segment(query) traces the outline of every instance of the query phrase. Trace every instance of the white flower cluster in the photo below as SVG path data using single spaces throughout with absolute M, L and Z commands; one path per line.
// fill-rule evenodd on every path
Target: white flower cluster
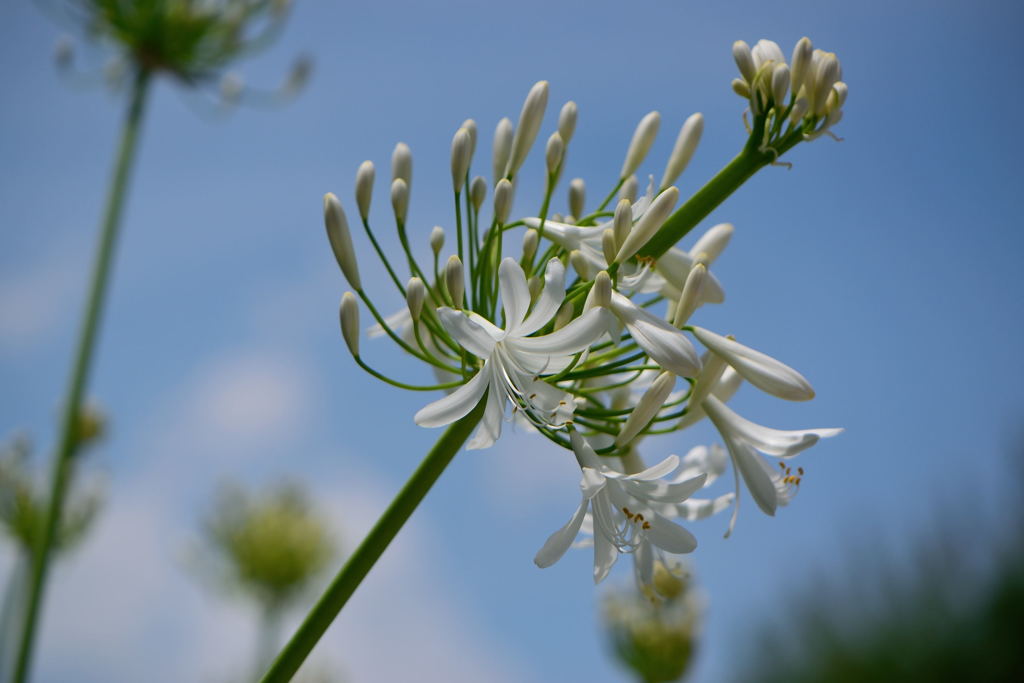
M 474 121 L 463 122 L 452 139 L 451 168 L 455 206 L 456 252 L 444 260 L 445 230 L 436 226 L 429 236 L 434 263 L 421 266 L 411 252 L 406 225 L 413 156 L 402 143 L 393 153 L 390 197 L 408 281 L 398 277 L 398 265 L 380 246 L 368 222 L 376 169 L 365 161 L 356 175 L 356 202 L 366 234 L 408 306 L 384 319 L 363 290 L 346 216 L 334 194 L 324 198 L 327 233 L 339 265 L 356 294 L 345 293 L 341 306 L 342 332 L 356 363 L 378 378 L 405 389 L 447 391 L 414 415 L 417 425 L 441 427 L 466 417 L 483 401 L 486 407 L 467 448 L 480 449 L 495 444 L 507 419 L 517 419 L 575 455 L 582 472 L 580 504 L 568 523 L 549 538 L 534 559 L 541 568 L 556 563 L 582 532 L 593 540 L 595 581 L 603 580 L 620 553 L 634 553 L 639 582 L 649 586 L 656 566 L 669 566 L 665 554 L 689 553 L 697 542 L 678 520 L 699 520 L 733 506 L 730 533 L 736 521 L 741 478 L 757 505 L 769 516 L 793 497 L 803 474 L 784 462 L 839 429 L 775 430 L 746 420 L 726 405 L 743 380 L 780 399 L 803 402 L 815 396 L 808 381 L 794 369 L 731 338 L 688 323 L 701 306 L 724 301 L 723 287 L 709 269 L 733 236 L 731 224 L 714 225 L 688 249 L 673 247 L 656 256 L 642 255 L 645 244 L 664 226 L 678 204 L 679 192 L 673 185 L 693 155 L 704 125 L 700 113 L 686 119 L 656 190 L 653 177 L 642 197 L 636 175 L 658 132 L 661 116 L 653 111 L 642 119 L 629 145 L 617 182 L 601 203 L 588 211 L 583 180 L 569 182 L 567 215 L 547 214 L 578 119 L 575 102 L 566 103 L 545 146 L 546 187 L 540 215 L 510 220 L 517 175 L 541 129 L 549 88 L 541 81 L 530 90 L 516 126 L 502 118 L 494 133 L 491 181 L 470 174 L 478 136 Z M 359 352 L 359 297 L 377 321 L 370 335 L 386 334 L 401 348 L 432 366 L 439 383 L 427 387 L 399 382 L 367 364 Z M 779 114 L 804 106 L 822 130 L 842 102 L 837 94 L 819 99 L 819 88 L 836 94 L 838 64 L 833 55 L 819 56 L 801 41 L 791 79 L 798 97 Z M 774 76 L 788 68 L 774 43 L 760 41 L 754 51 L 735 49 L 755 113 L 777 108 L 786 90 Z M 696 447 L 683 458 L 671 455 L 652 467 L 645 467 L 636 448 L 642 437 L 686 429 L 706 417 L 716 426 L 726 446 Z M 709 498 L 693 498 L 725 472 L 731 462 L 736 491 Z M 510 236 L 521 232 L 521 249 L 508 256 Z M 766 455 L 784 459 L 778 470 L 769 465 Z M 490 217 L 483 212 L 488 190 L 492 195 Z

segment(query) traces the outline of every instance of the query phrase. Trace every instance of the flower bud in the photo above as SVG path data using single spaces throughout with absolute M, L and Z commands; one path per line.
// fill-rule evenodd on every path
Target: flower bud
M 409 190 L 407 182 L 400 178 L 396 178 L 393 182 L 391 188 L 391 200 L 396 220 L 400 224 L 404 225 L 406 220 L 408 208 L 409 196 Z
M 799 95 L 800 89 L 805 83 L 813 52 L 812 44 L 809 38 L 803 37 L 797 42 L 792 54 L 791 63 L 791 86 L 793 93 Z
M 751 94 L 747 82 L 737 78 L 732 80 L 731 85 L 733 91 L 738 95 L 746 99 L 749 99 Z
M 835 54 L 827 53 L 821 58 L 813 75 L 813 98 L 811 104 L 811 110 L 817 116 L 826 114 L 825 108 L 828 96 L 832 91 L 833 85 L 839 80 L 840 74 L 839 62 Z
M 846 83 L 842 81 L 837 81 L 833 86 L 833 90 L 837 98 L 837 107 L 842 108 L 845 104 L 848 93 L 848 87 Z
M 478 129 L 475 120 L 471 119 L 466 119 L 460 127 L 466 130 L 470 137 L 469 155 L 471 159 L 475 153 L 478 137 Z
M 578 107 L 574 101 L 568 101 L 561 109 L 558 121 L 558 132 L 564 143 L 568 145 L 574 133 L 577 121 Z
M 350 234 L 345 214 L 339 201 L 333 193 L 327 193 L 324 197 L 324 217 L 327 234 L 334 255 L 345 277 L 353 288 L 357 290 L 361 290 L 361 284 L 357 261 Z
M 355 357 L 359 357 L 359 313 L 357 299 L 351 292 L 345 292 L 341 300 L 339 315 L 342 334 L 351 354 Z
M 547 142 L 545 153 L 546 168 L 549 175 L 553 175 L 558 169 L 563 159 L 565 147 L 563 140 L 560 134 L 556 132 L 551 135 Z
M 403 142 L 399 142 L 394 149 L 392 156 L 392 179 L 402 179 L 407 186 L 411 186 L 412 168 L 412 158 L 410 148 Z
M 637 199 L 639 188 L 638 178 L 634 175 L 628 178 L 623 182 L 618 195 L 619 199 L 626 199 L 631 204 L 635 203 Z
M 512 149 L 504 174 L 507 178 L 514 176 L 521 166 L 538 134 L 547 104 L 549 86 L 547 81 L 539 81 L 533 86 L 528 94 L 521 111 L 519 122 L 514 134 Z
M 531 263 L 536 253 L 539 241 L 539 235 L 537 229 L 529 229 L 523 234 L 522 249 L 522 261 L 525 263 Z
M 585 182 L 580 178 L 575 178 L 570 183 L 568 194 L 568 200 L 570 213 L 578 219 L 584 215 L 585 191 Z
M 614 441 L 616 446 L 621 447 L 627 444 L 642 431 L 654 418 L 665 403 L 674 387 L 676 379 L 675 375 L 667 371 L 661 373 L 654 381 L 637 403 L 635 408 L 629 415 L 619 434 Z
M 610 266 L 614 261 L 617 251 L 617 245 L 615 237 L 615 233 L 613 229 L 609 228 L 603 231 L 602 236 L 602 252 L 606 263 Z
M 493 181 L 496 185 L 499 180 L 505 177 L 505 169 L 508 163 L 511 152 L 514 132 L 512 122 L 507 118 L 502 118 L 497 125 L 494 136 L 493 145 Z
M 696 263 L 691 269 L 686 279 L 684 287 L 676 306 L 672 322 L 675 327 L 681 328 L 694 312 L 700 303 L 704 280 L 707 272 L 706 264 Z
M 771 83 L 772 91 L 772 96 L 779 113 L 784 109 L 786 97 L 790 82 L 790 71 L 788 66 L 783 63 L 775 65 L 772 75 Z
M 544 287 L 544 282 L 539 276 L 534 276 L 529 278 L 527 282 L 528 290 L 530 295 L 531 301 L 535 301 Z
M 498 182 L 495 188 L 493 201 L 494 205 L 494 213 L 495 219 L 499 225 L 503 225 L 507 220 L 511 210 L 514 188 L 512 183 L 508 180 L 504 178 Z
M 440 226 L 434 226 L 430 234 L 429 241 L 430 246 L 436 258 L 443 248 L 445 241 L 445 236 L 444 229 Z
M 421 314 L 426 294 L 426 288 L 422 280 L 417 277 L 411 277 L 406 286 L 406 299 L 408 308 L 413 322 L 418 321 Z
M 568 301 L 564 301 L 560 306 L 554 318 L 553 326 L 553 330 L 557 330 L 560 329 L 572 321 L 574 313 L 574 307 L 572 303 Z
M 372 195 L 375 176 L 375 169 L 374 165 L 371 161 L 367 160 L 359 166 L 356 177 L 355 192 L 358 209 L 361 217 L 364 221 L 368 220 L 368 216 L 371 204 Z
M 660 184 L 662 190 L 674 184 L 678 178 L 685 169 L 693 155 L 700 140 L 703 129 L 703 117 L 701 113 L 695 113 L 690 116 L 682 126 L 671 154 Z
M 460 194 L 471 162 L 472 142 L 469 132 L 464 128 L 460 128 L 454 135 L 451 146 L 451 171 L 454 191 Z
M 733 57 L 745 81 L 749 84 L 753 82 L 756 70 L 749 45 L 744 41 L 738 40 L 733 43 L 732 49 Z
M 706 231 L 698 240 L 689 252 L 692 257 L 703 261 L 707 264 L 714 262 L 729 243 L 734 231 L 733 224 L 723 223 L 714 226 Z
M 625 261 L 638 252 L 657 231 L 668 217 L 678 200 L 679 195 L 678 188 L 670 187 L 655 198 L 623 242 L 616 257 L 616 261 Z
M 602 270 L 596 275 L 592 289 L 592 303 L 597 306 L 605 307 L 609 307 L 611 302 L 612 285 L 610 277 L 607 272 Z
M 613 230 L 615 238 L 615 243 L 619 248 L 624 243 L 630 232 L 632 227 L 632 206 L 628 199 L 623 198 L 619 200 L 614 212 L 613 225 Z M 615 260 L 613 259 L 609 264 Z
M 793 125 L 797 125 L 806 114 L 809 106 L 808 99 L 805 97 L 801 96 L 795 102 L 790 114 L 789 119 Z
M 635 172 L 650 150 L 658 131 L 660 124 L 660 115 L 656 110 L 645 115 L 636 128 L 627 152 L 620 174 L 620 178 L 630 176 Z
M 475 211 L 479 211 L 486 197 L 487 191 L 487 182 L 482 176 L 475 176 L 470 185 L 470 198 Z
M 569 263 L 577 273 L 582 280 L 590 280 L 589 274 L 590 268 L 585 258 L 580 250 L 571 250 L 569 257 Z
M 445 267 L 444 277 L 447 290 L 452 300 L 454 307 L 461 309 L 463 305 L 464 291 L 464 271 L 462 261 L 455 255 L 451 255 Z

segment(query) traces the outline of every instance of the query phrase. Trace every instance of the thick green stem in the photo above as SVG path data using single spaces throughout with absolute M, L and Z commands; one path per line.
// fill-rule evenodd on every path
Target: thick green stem
M 285 683 L 291 679 L 360 584 L 464 443 L 483 415 L 486 395 L 472 412 L 451 425 L 444 433 L 394 499 L 360 545 L 346 562 L 261 680 L 264 683 Z
M 24 683 L 27 679 L 49 563 L 52 556 L 54 539 L 62 516 L 63 504 L 70 478 L 71 462 L 77 444 L 76 430 L 87 384 L 99 323 L 102 313 L 130 172 L 135 155 L 137 141 L 149 84 L 149 71 L 141 70 L 136 75 L 123 128 L 114 172 L 105 208 L 98 249 L 93 268 L 91 283 L 70 379 L 62 406 L 61 428 L 54 458 L 50 494 L 46 517 L 36 541 L 26 609 L 13 679 L 14 683 Z

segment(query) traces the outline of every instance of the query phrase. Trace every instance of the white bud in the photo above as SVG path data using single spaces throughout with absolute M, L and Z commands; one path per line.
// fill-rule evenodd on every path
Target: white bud
M 426 288 L 422 280 L 417 277 L 412 277 L 408 282 L 406 288 L 406 296 L 407 304 L 412 320 L 415 322 L 419 320 L 422 310 L 426 294 Z
M 465 128 L 470 137 L 470 150 L 469 154 L 471 159 L 475 153 L 478 137 L 478 129 L 475 120 L 471 119 L 467 119 L 462 123 L 461 128 Z
M 827 53 L 821 58 L 813 75 L 813 98 L 811 104 L 811 109 L 814 114 L 820 116 L 826 112 L 826 103 L 833 86 L 840 79 L 840 71 L 839 62 L 835 54 Z
M 773 62 L 777 64 L 785 62 L 785 58 L 778 44 L 773 41 L 765 39 L 760 39 L 755 45 L 751 52 L 754 63 L 756 69 L 759 69 L 769 62 Z
M 397 222 L 404 225 L 407 216 L 409 197 L 409 190 L 407 182 L 400 178 L 396 178 L 393 182 L 391 188 L 391 200 L 395 216 Z
M 368 216 L 371 204 L 374 180 L 375 180 L 375 167 L 373 163 L 367 160 L 359 166 L 356 177 L 355 192 L 358 209 L 361 217 L 364 221 L 368 220 Z
M 833 86 L 833 90 L 837 98 L 837 107 L 842 108 L 845 104 L 848 93 L 848 87 L 846 83 L 842 81 L 837 81 Z
M 470 187 L 470 196 L 471 202 L 475 210 L 479 211 L 485 200 L 487 192 L 487 182 L 482 176 L 475 176 L 471 182 Z
M 531 301 L 535 301 L 544 287 L 544 282 L 539 276 L 533 276 L 527 281 L 528 289 L 531 299 Z
M 455 307 L 462 309 L 464 294 L 464 271 L 462 261 L 455 255 L 451 255 L 446 265 L 444 274 L 446 287 Z
M 630 414 L 614 442 L 616 446 L 621 447 L 627 444 L 644 429 L 654 418 L 665 403 L 674 387 L 676 376 L 669 372 L 662 372 L 654 381 L 637 403 L 635 408 Z
M 607 272 L 602 270 L 596 275 L 591 293 L 592 297 L 591 301 L 594 305 L 604 307 L 609 307 L 611 303 L 612 284 L 610 277 Z
M 559 308 L 554 318 L 553 329 L 556 330 L 560 329 L 569 323 L 573 319 L 574 311 L 574 307 L 572 303 L 566 300 Z
M 563 139 L 559 133 L 555 132 L 548 139 L 545 152 L 545 158 L 547 171 L 549 175 L 553 175 L 558 169 L 563 159 L 565 147 Z
M 429 244 L 436 258 L 443 248 L 445 241 L 445 234 L 444 229 L 440 226 L 434 226 L 429 237 Z
M 691 269 L 687 277 L 683 290 L 677 303 L 672 322 L 675 327 L 680 328 L 684 325 L 699 305 L 707 269 L 703 263 L 696 263 Z
M 803 37 L 796 44 L 792 53 L 791 66 L 791 85 L 793 93 L 798 94 L 806 79 L 813 52 L 812 44 L 809 38 Z
M 701 113 L 695 113 L 690 116 L 682 126 L 671 154 L 660 184 L 660 188 L 664 189 L 674 184 L 688 164 L 696 149 L 702 134 L 704 121 Z
M 617 252 L 617 245 L 614 230 L 610 228 L 603 230 L 602 237 L 602 251 L 605 261 L 609 265 L 613 263 Z
M 750 90 L 746 81 L 737 78 L 732 80 L 731 85 L 733 91 L 738 95 L 746 99 L 750 99 Z
M 505 177 L 505 171 L 511 152 L 514 132 L 512 122 L 507 118 L 502 118 L 496 126 L 493 143 L 493 181 L 496 185 L 499 180 Z
M 410 148 L 403 142 L 399 142 L 394 149 L 392 156 L 392 180 L 401 179 L 405 182 L 407 186 L 411 186 L 412 168 L 412 157 Z
M 451 146 L 451 171 L 454 191 L 460 194 L 470 165 L 472 152 L 472 140 L 469 132 L 464 128 L 459 128 L 453 138 Z
M 805 97 L 799 97 L 794 104 L 789 117 L 790 121 L 796 126 L 805 115 L 809 107 L 808 99 Z
M 539 232 L 535 229 L 529 229 L 523 234 L 522 249 L 522 259 L 524 263 L 530 263 L 534 257 L 536 253 L 539 241 Z
M 613 228 L 616 245 L 620 247 L 624 243 L 630 232 L 632 227 L 632 206 L 628 199 L 622 198 L 615 207 L 613 222 Z M 609 261 L 609 266 L 612 262 L 613 261 Z
M 356 297 L 350 292 L 345 292 L 341 300 L 339 312 L 340 323 L 343 337 L 352 355 L 358 358 L 359 354 L 359 337 L 360 331 L 358 303 Z
M 584 216 L 585 190 L 585 182 L 580 178 L 575 178 L 570 183 L 568 193 L 568 200 L 570 213 L 577 218 Z
M 637 199 L 639 188 L 639 182 L 636 176 L 634 175 L 626 179 L 621 186 L 618 196 L 620 200 L 625 199 L 631 204 L 635 203 Z
M 620 178 L 630 176 L 635 172 L 650 150 L 658 131 L 660 124 L 660 114 L 655 110 L 643 117 L 635 130 L 626 155 L 620 174 Z
M 351 238 L 346 216 L 338 199 L 332 192 L 324 195 L 324 217 L 328 238 L 335 257 L 345 277 L 353 288 L 357 290 L 361 290 L 361 284 L 357 261 Z
M 748 84 L 753 82 L 756 71 L 751 51 L 749 45 L 744 41 L 738 40 L 733 43 L 732 50 L 733 56 L 741 74 Z
M 558 132 L 565 144 L 568 145 L 574 133 L 577 121 L 578 111 L 578 107 L 574 101 L 568 101 L 562 108 L 559 115 L 558 124 Z
M 532 87 L 525 100 L 514 135 L 511 154 L 504 175 L 508 177 L 514 176 L 524 161 L 539 131 L 546 107 L 548 96 L 548 81 L 540 81 Z
M 790 71 L 788 66 L 783 63 L 775 65 L 772 75 L 771 83 L 772 91 L 772 95 L 776 106 L 780 112 L 784 109 L 786 97 L 789 88 L 790 80 Z
M 504 178 L 498 182 L 495 188 L 493 202 L 495 219 L 499 225 L 503 225 L 507 220 L 511 210 L 514 188 L 512 183 L 508 180 Z
M 690 255 L 695 259 L 701 260 L 708 264 L 713 263 L 719 256 L 728 244 L 734 232 L 734 225 L 727 223 L 722 223 L 714 226 L 706 231 L 698 240 L 690 250 Z
M 570 252 L 569 258 L 569 262 L 581 279 L 586 280 L 590 280 L 590 267 L 584 256 L 580 250 L 574 250 Z
M 567 218 L 562 215 L 556 212 L 551 215 L 550 220 L 553 222 L 561 223 L 565 223 Z
M 679 195 L 678 188 L 670 187 L 655 198 L 643 215 L 638 221 L 622 244 L 615 260 L 622 262 L 630 258 L 654 235 L 668 217 L 678 200 Z

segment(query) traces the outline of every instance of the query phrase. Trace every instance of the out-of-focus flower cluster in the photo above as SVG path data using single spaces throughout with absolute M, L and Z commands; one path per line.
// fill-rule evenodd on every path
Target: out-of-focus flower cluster
M 505 421 L 514 420 L 575 455 L 582 471 L 582 501 L 568 523 L 547 541 L 535 559 L 542 568 L 557 561 L 581 533 L 593 540 L 595 581 L 603 580 L 620 553 L 634 553 L 639 582 L 650 589 L 656 566 L 672 564 L 665 555 L 692 552 L 697 541 L 678 521 L 700 519 L 733 506 L 730 532 L 738 510 L 741 478 L 758 507 L 771 516 L 795 494 L 804 472 L 786 461 L 839 429 L 778 430 L 750 422 L 726 405 L 743 381 L 779 399 L 805 402 L 815 395 L 808 381 L 793 368 L 732 338 L 691 323 L 703 305 L 722 303 L 725 288 L 710 270 L 734 234 L 732 224 L 714 225 L 687 248 L 676 246 L 654 256 L 643 256 L 644 245 L 666 224 L 680 200 L 675 183 L 697 148 L 704 124 L 701 113 L 686 118 L 658 184 L 637 177 L 661 125 L 658 111 L 641 118 L 611 190 L 597 205 L 588 205 L 584 180 L 569 182 L 567 212 L 549 213 L 577 123 L 577 104 L 566 102 L 544 147 L 545 187 L 539 214 L 511 219 L 518 175 L 542 127 L 550 89 L 544 80 L 530 89 L 516 125 L 504 117 L 494 131 L 490 181 L 472 170 L 478 139 L 477 123 L 468 119 L 457 129 L 450 148 L 455 221 L 449 232 L 438 226 L 428 233 L 433 259 L 421 264 L 410 244 L 426 230 L 409 230 L 408 211 L 413 165 L 410 147 L 400 142 L 392 155 L 389 196 L 401 250 L 396 254 L 383 250 L 369 222 L 376 170 L 365 161 L 356 174 L 355 201 L 365 233 L 407 306 L 388 318 L 381 315 L 363 286 L 347 215 L 333 193 L 323 200 L 327 233 L 338 264 L 355 293 L 344 293 L 340 313 L 343 336 L 356 362 L 374 376 L 403 389 L 445 391 L 447 395 L 424 406 L 413 418 L 422 427 L 440 427 L 462 419 L 483 401 L 486 407 L 467 448 L 488 448 L 500 437 Z M 810 138 L 834 123 L 843 97 L 837 94 L 838 60 L 812 52 L 805 38 L 798 46 L 792 103 L 779 105 L 788 90 L 772 80 L 787 67 L 770 42 L 760 41 L 748 66 L 736 49 L 757 124 L 775 132 L 800 109 L 786 140 Z M 360 351 L 360 299 L 375 320 L 370 336 L 385 336 L 432 368 L 438 383 L 424 386 L 397 380 L 367 362 Z M 671 454 L 652 467 L 645 466 L 637 447 L 645 437 L 684 430 L 707 417 L 718 430 L 726 446 L 695 447 L 683 459 Z M 732 463 L 736 491 L 713 497 L 693 497 L 725 472 Z M 765 455 L 782 459 L 771 465 Z

